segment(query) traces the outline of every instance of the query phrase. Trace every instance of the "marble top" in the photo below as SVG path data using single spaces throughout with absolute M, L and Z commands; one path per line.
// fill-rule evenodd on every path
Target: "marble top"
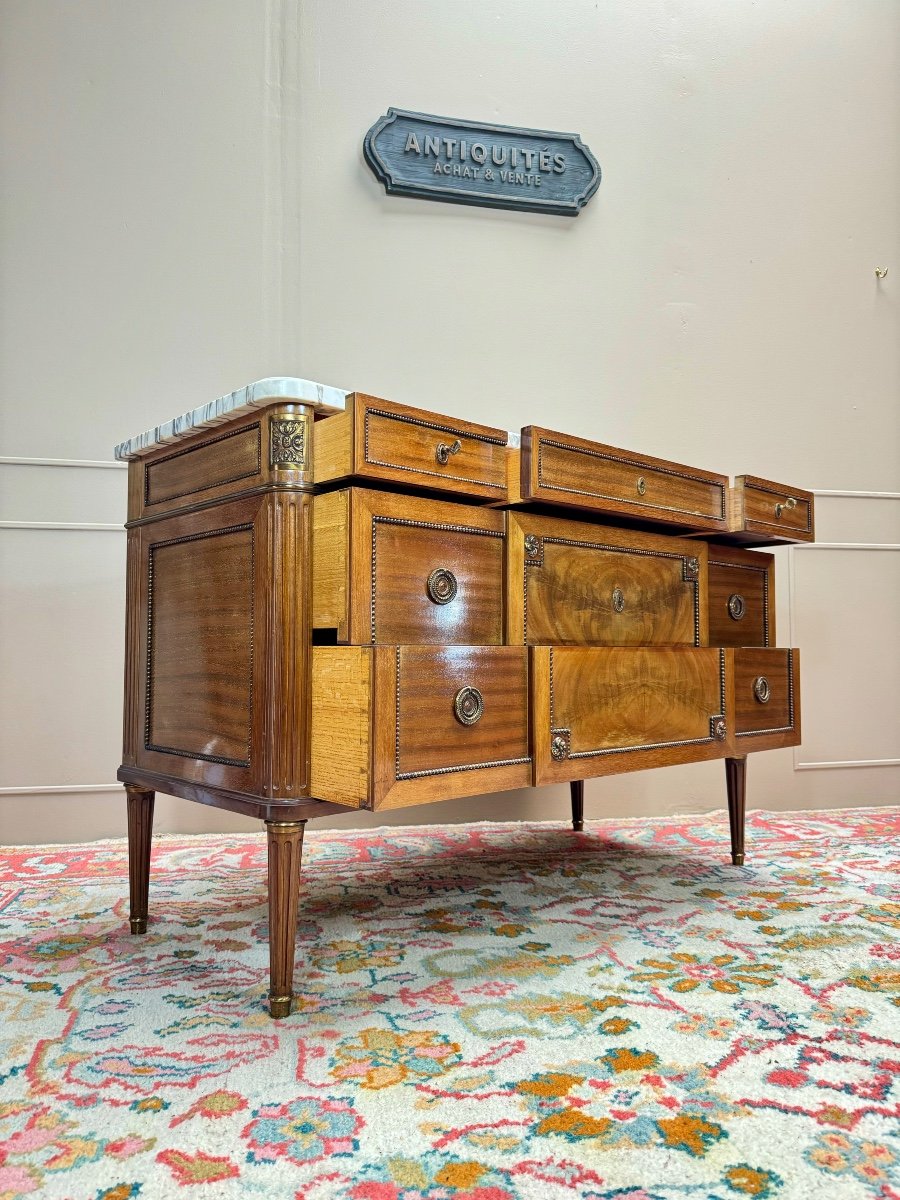
M 344 410 L 348 392 L 334 387 L 294 377 L 275 377 L 261 380 L 191 410 L 175 418 L 124 441 L 115 447 L 114 456 L 116 460 L 125 461 L 137 459 L 159 445 L 177 441 L 199 430 L 222 424 L 256 408 L 280 402 L 290 401 L 307 403 L 324 412 L 338 412 Z

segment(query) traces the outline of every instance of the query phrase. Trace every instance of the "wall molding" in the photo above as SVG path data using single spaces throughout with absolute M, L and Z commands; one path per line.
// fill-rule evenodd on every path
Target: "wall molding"
M 26 786 L 8 786 L 0 787 L 0 796 L 9 795 L 43 795 L 105 792 L 110 791 L 121 792 L 124 785 L 120 783 L 105 783 L 96 785 L 86 784 L 48 785 Z
M 127 463 L 110 460 L 87 460 L 19 457 L 11 456 L 0 456 L 0 465 L 44 467 L 66 467 L 79 468 L 127 470 Z
M 51 530 L 74 531 L 112 531 L 125 533 L 123 524 L 79 522 L 50 522 L 1 520 L 0 529 L 19 530 Z
M 881 552 L 900 551 L 900 543 L 837 542 L 815 542 L 807 544 L 793 544 L 788 549 L 788 613 L 789 645 L 795 645 L 797 583 L 796 578 L 796 554 L 800 551 L 807 553 L 814 551 L 862 551 Z M 800 758 L 801 746 L 794 746 L 792 752 L 794 771 L 815 770 L 857 769 L 900 766 L 900 758 L 804 761 Z M 900 501 L 900 492 L 861 491 L 814 489 L 815 497 Z
M 900 492 L 861 491 L 843 490 L 813 489 L 813 496 L 820 497 L 877 499 L 900 500 Z

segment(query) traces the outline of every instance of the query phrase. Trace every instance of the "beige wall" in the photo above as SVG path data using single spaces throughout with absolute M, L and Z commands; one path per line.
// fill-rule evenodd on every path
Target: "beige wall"
M 0 290 L 0 672 L 0 842 L 61 840 L 121 834 L 125 815 L 117 786 L 122 632 L 124 472 L 107 464 L 113 442 L 259 376 L 289 372 L 515 428 L 532 421 L 721 471 L 755 473 L 818 489 L 818 547 L 779 551 L 779 640 L 803 645 L 804 747 L 757 756 L 751 764 L 750 804 L 779 808 L 887 803 L 897 798 L 899 706 L 897 606 L 900 534 L 900 291 L 900 7 L 884 0 L 760 0 L 755 5 L 519 0 L 158 0 L 3 0 L 0 51 L 0 115 L 4 180 Z M 580 131 L 604 167 L 599 193 L 576 221 L 387 198 L 361 159 L 362 134 L 390 104 L 475 119 Z M 712 809 L 724 802 L 721 764 L 703 764 L 588 783 L 588 815 Z M 401 821 L 563 815 L 563 788 L 403 811 Z M 161 797 L 158 830 L 254 827 L 254 823 Z

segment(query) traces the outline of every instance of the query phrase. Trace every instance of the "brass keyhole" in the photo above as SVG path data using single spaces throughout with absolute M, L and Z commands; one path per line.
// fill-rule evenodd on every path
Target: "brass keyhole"
M 746 609 L 745 601 L 742 595 L 736 593 L 730 596 L 728 602 L 728 612 L 730 617 L 736 621 L 740 620 L 744 617 Z
M 770 696 L 770 686 L 768 680 L 763 676 L 759 676 L 754 680 L 753 689 L 755 699 L 759 702 L 764 704 L 769 702 Z
M 612 601 L 613 607 L 616 613 L 622 613 L 625 607 L 625 599 L 624 594 L 620 588 L 616 587 L 613 591 L 612 596 Z
M 646 491 L 646 483 L 644 477 L 638 477 L 636 488 L 639 495 L 643 496 Z
M 455 455 L 461 451 L 461 443 L 458 438 L 450 445 L 440 442 L 436 449 L 436 460 L 441 465 L 447 464 L 451 455 Z

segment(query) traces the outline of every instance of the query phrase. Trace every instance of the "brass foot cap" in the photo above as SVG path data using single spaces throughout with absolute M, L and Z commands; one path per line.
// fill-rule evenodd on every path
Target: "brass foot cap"
M 738 854 L 733 854 L 732 859 L 733 865 L 740 866 L 744 866 L 744 856 L 743 852 Z
M 573 822 L 573 830 L 577 832 L 582 832 L 584 827 L 582 822 Z
M 292 996 L 269 996 L 269 1006 L 270 1016 L 274 1019 L 284 1018 L 290 1015 L 292 1003 Z
M 131 917 L 129 920 L 131 933 L 134 935 L 138 935 L 146 933 L 147 929 L 147 917 Z

